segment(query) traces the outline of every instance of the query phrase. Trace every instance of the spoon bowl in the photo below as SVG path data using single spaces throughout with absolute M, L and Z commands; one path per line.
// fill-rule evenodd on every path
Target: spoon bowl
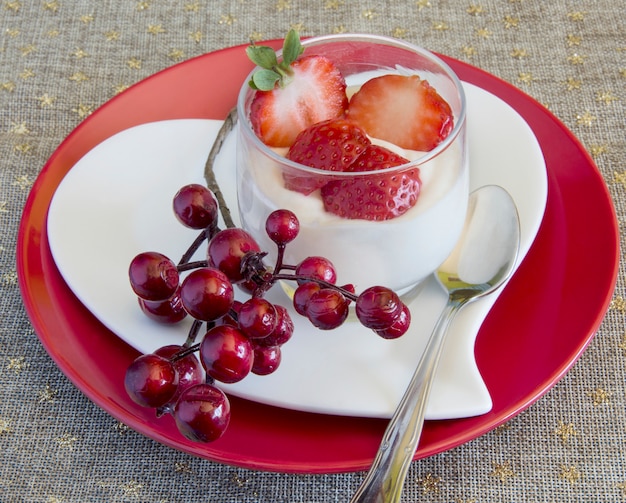
M 507 282 L 514 270 L 518 255 L 520 239 L 520 225 L 516 206 L 510 195 L 501 187 L 494 185 L 486 185 L 470 193 L 467 216 L 461 237 L 451 254 L 435 273 L 436 280 L 448 294 L 448 300 L 439 318 L 409 385 L 388 425 L 372 465 L 350 503 L 395 503 L 399 501 L 408 469 L 416 450 L 422 430 L 427 402 L 433 379 L 441 354 L 446 333 L 451 322 L 462 307 L 495 291 Z

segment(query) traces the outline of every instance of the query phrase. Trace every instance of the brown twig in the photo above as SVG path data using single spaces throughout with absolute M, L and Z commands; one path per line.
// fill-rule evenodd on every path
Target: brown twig
M 205 164 L 204 175 L 208 187 L 214 194 L 217 199 L 220 210 L 226 227 L 232 228 L 235 227 L 230 211 L 218 184 L 215 175 L 213 167 L 216 158 L 226 138 L 234 127 L 237 121 L 237 112 L 235 107 L 230 111 L 218 133 Z

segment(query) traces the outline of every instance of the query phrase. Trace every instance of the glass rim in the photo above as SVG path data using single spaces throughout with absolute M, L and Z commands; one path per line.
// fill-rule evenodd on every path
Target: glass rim
M 405 171 L 426 164 L 447 150 L 461 133 L 465 127 L 467 103 L 463 86 L 459 78 L 449 65 L 434 53 L 422 47 L 406 41 L 383 35 L 360 33 L 343 33 L 317 36 L 303 39 L 301 43 L 304 47 L 318 45 L 329 42 L 354 41 L 375 43 L 397 47 L 412 52 L 420 54 L 438 65 L 454 85 L 460 100 L 460 108 L 458 116 L 455 120 L 453 128 L 443 141 L 433 149 L 416 159 L 404 164 L 383 169 L 370 171 L 358 171 L 350 172 L 325 170 L 304 165 L 293 161 L 279 154 L 261 141 L 253 130 L 247 117 L 244 112 L 247 97 L 254 91 L 248 84 L 254 72 L 258 70 L 258 67 L 253 68 L 246 78 L 239 92 L 237 102 L 237 126 L 244 135 L 252 141 L 265 156 L 282 165 L 291 169 L 315 175 L 340 177 L 369 176 Z M 279 59 L 282 54 L 282 48 L 276 52 Z

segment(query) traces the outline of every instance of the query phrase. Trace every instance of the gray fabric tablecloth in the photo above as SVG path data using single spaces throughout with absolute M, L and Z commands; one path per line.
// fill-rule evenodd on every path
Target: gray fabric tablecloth
M 0 502 L 66 503 L 111 502 L 196 503 L 204 502 L 315 503 L 348 501 L 363 476 L 359 473 L 309 475 L 259 472 L 193 457 L 155 442 L 127 428 L 91 402 L 59 370 L 40 343 L 21 302 L 16 266 L 16 239 L 25 201 L 41 168 L 63 139 L 86 117 L 119 92 L 162 69 L 201 54 L 254 40 L 281 38 L 291 25 L 307 36 L 339 32 L 370 32 L 401 38 L 474 65 L 511 83 L 546 106 L 578 137 L 598 165 L 614 203 L 620 228 L 626 216 L 626 30 L 623 1 L 523 0 L 482 0 L 478 3 L 437 0 L 385 1 L 326 0 L 299 2 L 292 0 L 121 0 L 1 0 L 0 13 Z M 407 502 L 626 502 L 626 352 L 624 271 L 620 268 L 615 295 L 596 337 L 571 371 L 535 404 L 500 427 L 468 443 L 411 464 L 403 500 Z

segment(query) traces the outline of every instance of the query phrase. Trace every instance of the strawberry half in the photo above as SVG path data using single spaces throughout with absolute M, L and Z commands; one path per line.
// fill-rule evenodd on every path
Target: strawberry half
M 361 219 L 378 221 L 392 219 L 403 214 L 416 204 L 421 186 L 421 181 L 419 175 L 419 168 L 414 167 L 404 171 L 343 179 L 329 182 L 321 188 L 321 194 L 325 210 L 344 218 L 353 219 Z M 371 144 L 353 165 L 353 171 L 373 171 L 401 165 L 410 161 L 383 147 Z
M 288 147 L 292 145 L 298 133 L 315 123 L 338 117 L 344 114 L 348 104 L 345 79 L 334 63 L 325 57 L 317 55 L 300 57 L 304 50 L 295 31 L 291 30 L 285 39 L 283 50 L 283 60 L 279 63 L 274 50 L 266 46 L 249 46 L 246 51 L 250 59 L 262 68 L 253 75 L 250 85 L 257 90 L 250 107 L 250 121 L 255 134 L 269 147 Z
M 362 129 L 352 122 L 344 119 L 331 119 L 310 126 L 299 134 L 290 148 L 286 156 L 290 160 L 311 167 L 328 171 L 350 171 L 352 165 L 371 143 L 369 139 Z M 304 176 L 285 171 L 283 175 L 285 181 L 285 185 L 288 189 L 297 191 L 307 195 L 326 184 L 326 177 Z
M 449 134 L 453 127 L 453 115 L 449 105 L 428 82 L 415 75 L 411 76 L 388 74 L 369 80 L 352 96 L 346 116 L 360 125 L 370 136 L 391 142 L 405 149 L 424 151 L 429 151 L 436 147 Z

